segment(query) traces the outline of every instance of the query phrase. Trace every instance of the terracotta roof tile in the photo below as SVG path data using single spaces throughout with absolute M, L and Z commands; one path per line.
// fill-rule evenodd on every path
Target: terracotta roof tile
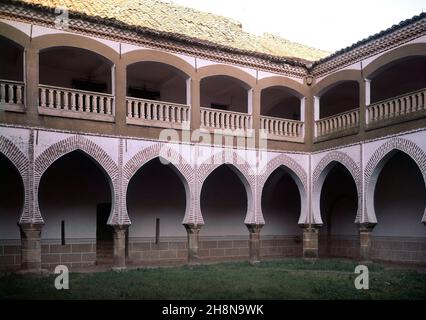
M 243 31 L 240 23 L 232 19 L 210 13 L 199 11 L 189 8 L 156 0 L 92 0 L 88 1 L 78 0 L 19 0 L 18 2 L 50 8 L 65 6 L 72 12 L 80 13 L 85 15 L 109 19 L 113 19 L 128 25 L 164 32 L 178 34 L 232 48 L 272 55 L 314 61 L 325 57 L 330 53 L 289 41 L 275 35 L 269 34 L 258 36 Z

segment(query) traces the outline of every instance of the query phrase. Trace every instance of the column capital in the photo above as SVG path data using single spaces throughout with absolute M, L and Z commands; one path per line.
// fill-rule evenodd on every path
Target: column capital
M 259 233 L 264 225 L 262 224 L 246 224 L 247 227 L 250 233 Z
M 202 224 L 198 224 L 186 223 L 187 224 L 183 224 L 188 233 L 192 233 L 191 234 L 195 233 L 199 233 L 203 225 Z

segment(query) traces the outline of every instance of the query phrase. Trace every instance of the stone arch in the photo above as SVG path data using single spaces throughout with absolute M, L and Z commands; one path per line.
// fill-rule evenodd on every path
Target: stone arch
M 412 56 L 426 56 L 426 43 L 413 43 L 415 44 L 410 44 L 399 47 L 381 55 L 368 64 L 364 69 L 365 77 L 369 79 L 379 70 L 390 63 L 399 59 Z
M 228 76 L 236 79 L 242 82 L 248 87 L 252 89 L 256 86 L 256 82 L 255 78 L 246 72 L 238 68 L 231 66 L 219 64 L 210 65 L 199 68 L 197 71 L 198 76 L 200 80 L 210 77 L 215 76 Z
M 121 58 L 125 66 L 140 62 L 157 62 L 169 65 L 179 70 L 183 73 L 189 78 L 193 78 L 195 74 L 195 68 L 190 64 L 188 62 L 177 56 L 169 53 L 154 50 L 144 49 L 139 50 L 131 51 L 124 54 Z
M 55 143 L 42 152 L 34 161 L 34 192 L 35 196 L 34 203 L 35 212 L 43 222 L 39 206 L 38 197 L 38 192 L 40 181 L 44 173 L 56 160 L 69 153 L 77 150 L 81 151 L 91 158 L 104 172 L 110 184 L 112 204 L 111 205 L 111 213 L 107 224 L 117 224 L 120 218 L 115 204 L 119 202 L 117 189 L 118 179 L 118 169 L 117 165 L 112 159 L 100 146 L 88 139 L 79 135 L 75 135 Z
M 14 166 L 20 174 L 22 181 L 24 197 L 23 209 L 19 218 L 19 223 L 33 222 L 29 210 L 29 200 L 28 183 L 27 185 L 28 177 L 28 173 L 29 161 L 28 157 L 15 146 L 13 142 L 3 136 L 0 136 L 0 153 L 4 155 Z
M 30 43 L 30 37 L 26 34 L 18 29 L 6 23 L 2 22 L 0 22 L 0 35 L 11 40 L 12 41 L 18 44 L 24 48 L 29 47 Z
M 33 47 L 39 50 L 39 51 L 45 49 L 64 46 L 67 47 L 74 47 L 91 51 L 107 59 L 116 65 L 119 60 L 119 54 L 113 49 L 97 40 L 83 36 L 79 35 L 63 33 L 56 34 L 50 34 L 39 36 L 33 39 L 32 42 Z
M 426 187 L 426 154 L 416 143 L 404 138 L 392 138 L 380 146 L 373 154 L 367 164 L 364 171 L 365 189 L 365 194 L 366 198 L 365 203 L 365 222 L 377 223 L 377 220 L 374 207 L 374 192 L 378 177 L 384 166 L 395 151 L 402 151 L 413 159 L 416 163 L 422 174 L 425 185 Z M 422 222 L 426 222 L 426 207 L 422 218 Z
M 260 91 L 261 91 L 270 87 L 281 87 L 290 89 L 290 90 L 295 92 L 299 98 L 306 97 L 308 96 L 308 92 L 307 87 L 300 83 L 292 79 L 280 76 L 273 76 L 269 77 L 263 78 L 262 79 L 258 81 L 256 88 Z
M 192 204 L 193 172 L 192 168 L 188 162 L 184 159 L 180 153 L 163 143 L 157 143 L 141 150 L 134 155 L 123 167 L 123 205 L 122 209 L 127 216 L 127 188 L 132 177 L 148 162 L 156 158 L 160 158 L 160 159 L 170 163 L 172 168 L 178 175 L 184 186 L 186 194 L 186 206 L 185 215 L 182 222 L 184 224 L 191 223 L 198 224 Z
M 313 222 L 316 224 L 322 224 L 322 221 L 320 207 L 320 199 L 322 187 L 326 177 L 330 171 L 334 166 L 335 163 L 339 163 L 345 167 L 350 173 L 355 183 L 357 191 L 358 201 L 358 207 L 356 216 L 354 220 L 355 223 L 359 223 L 361 219 L 362 205 L 362 192 L 361 175 L 359 166 L 352 158 L 342 151 L 332 151 L 323 157 L 318 164 L 312 174 L 312 206 Z
M 199 166 L 197 172 L 197 180 L 198 186 L 196 189 L 197 192 L 196 197 L 200 198 L 202 186 L 209 175 L 218 167 L 225 164 L 230 165 L 230 167 L 237 175 L 245 187 L 247 194 L 247 211 L 244 223 L 247 224 L 264 224 L 263 218 L 257 214 L 255 209 L 257 206 L 256 204 L 258 200 L 256 190 L 256 179 L 253 171 L 248 162 L 237 154 L 236 152 L 229 150 L 222 150 L 222 151 L 212 155 Z M 204 224 L 201 211 L 200 202 L 198 200 L 196 211 L 202 224 Z
M 313 96 L 320 96 L 332 88 L 341 83 L 351 81 L 361 82 L 362 78 L 361 77 L 361 72 L 358 70 L 342 70 L 327 76 L 320 81 L 314 85 L 312 92 Z
M 308 211 L 307 207 L 308 203 L 308 188 L 307 190 L 308 181 L 306 171 L 294 160 L 290 157 L 281 153 L 280 155 L 276 157 L 269 161 L 265 170 L 263 174 L 259 177 L 258 181 L 257 186 L 258 195 L 257 210 L 256 210 L 261 217 L 263 224 L 265 223 L 261 206 L 261 200 L 263 189 L 267 180 L 276 169 L 283 167 L 286 172 L 290 175 L 296 184 L 298 188 L 300 194 L 301 204 L 301 210 L 299 219 L 298 224 L 306 224 L 308 220 Z

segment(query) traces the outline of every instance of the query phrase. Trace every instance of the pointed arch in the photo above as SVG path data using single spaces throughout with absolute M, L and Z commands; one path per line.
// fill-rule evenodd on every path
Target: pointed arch
M 0 153 L 4 155 L 13 165 L 19 173 L 22 181 L 24 197 L 24 201 L 21 214 L 18 221 L 22 221 L 24 217 L 29 216 L 29 199 L 28 184 L 27 182 L 28 178 L 28 174 L 29 160 L 27 156 L 16 147 L 12 141 L 3 136 L 0 136 Z
M 34 200 L 35 202 L 35 213 L 43 222 L 39 206 L 38 195 L 38 191 L 41 179 L 46 170 L 58 159 L 67 154 L 77 150 L 81 151 L 91 158 L 105 173 L 110 184 L 112 204 L 111 207 L 111 212 L 109 220 L 109 225 L 115 219 L 118 214 L 115 203 L 118 202 L 118 195 L 116 191 L 117 190 L 118 166 L 102 148 L 92 141 L 79 135 L 75 135 L 55 143 L 42 152 L 34 161 L 34 191 L 36 196 Z
M 313 222 L 316 224 L 322 224 L 320 205 L 320 199 L 322 187 L 327 176 L 336 163 L 343 165 L 350 173 L 356 185 L 358 201 L 358 207 L 356 216 L 354 220 L 355 223 L 359 223 L 361 219 L 362 205 L 362 194 L 361 175 L 359 165 L 347 154 L 341 151 L 332 151 L 325 155 L 320 161 L 314 170 L 312 176 L 312 206 Z
M 186 208 L 182 223 L 184 224 L 189 223 L 193 223 L 196 219 L 194 211 L 191 205 L 191 197 L 193 185 L 193 170 L 189 163 L 184 159 L 180 153 L 163 143 L 157 143 L 141 150 L 134 155 L 123 167 L 123 203 L 127 204 L 127 189 L 130 181 L 135 174 L 148 162 L 153 159 L 158 158 L 171 164 L 171 168 L 175 171 L 184 185 L 186 196 Z M 127 206 L 126 204 L 123 209 L 127 213 Z
M 274 172 L 279 168 L 283 168 L 292 178 L 296 184 L 298 188 L 300 196 L 301 202 L 301 210 L 299 219 L 298 224 L 307 224 L 308 215 L 307 204 L 308 204 L 307 181 L 308 181 L 306 172 L 295 160 L 288 156 L 283 154 L 281 154 L 269 161 L 265 170 L 263 174 L 259 177 L 257 185 L 258 194 L 257 196 L 259 200 L 257 203 L 257 211 L 261 216 L 264 224 L 262 209 L 261 206 L 261 199 L 263 190 L 266 182 L 273 172 Z
M 208 176 L 216 169 L 222 165 L 228 165 L 237 175 L 245 187 L 247 194 L 247 211 L 244 223 L 247 224 L 264 224 L 263 218 L 256 213 L 257 201 L 259 200 L 256 191 L 256 178 L 252 169 L 249 163 L 235 152 L 231 150 L 222 150 L 222 151 L 212 155 L 199 166 L 197 172 L 197 181 L 196 196 L 200 199 L 201 190 L 204 183 Z M 200 220 L 204 225 L 199 200 L 198 202 L 198 208 L 196 208 Z
M 377 219 L 374 207 L 374 193 L 377 181 L 381 171 L 387 162 L 396 151 L 401 151 L 408 155 L 417 165 L 422 174 L 426 188 L 426 154 L 416 143 L 404 138 L 392 138 L 380 146 L 373 154 L 368 161 L 364 171 L 365 189 L 365 198 L 366 196 L 365 205 L 365 222 L 377 223 Z M 426 222 L 426 207 L 422 218 L 422 222 Z

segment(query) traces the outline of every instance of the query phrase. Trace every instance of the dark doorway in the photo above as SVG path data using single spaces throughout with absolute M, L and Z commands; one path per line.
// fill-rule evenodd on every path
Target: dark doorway
M 97 214 L 96 218 L 97 222 L 96 227 L 96 246 L 97 260 L 97 264 L 112 263 L 113 255 L 113 228 L 107 224 L 108 220 L 111 210 L 111 203 L 102 203 L 97 205 Z

